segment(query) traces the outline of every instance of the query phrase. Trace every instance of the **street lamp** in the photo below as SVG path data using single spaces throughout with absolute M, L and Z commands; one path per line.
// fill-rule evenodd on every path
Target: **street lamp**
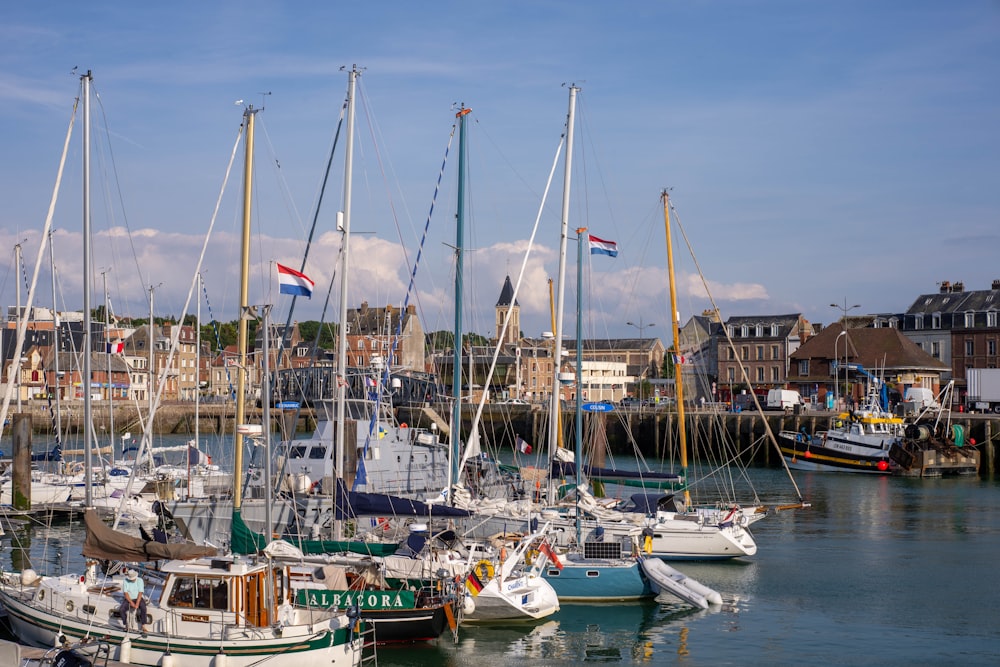
M 847 302 L 846 297 L 843 306 L 835 303 L 831 303 L 830 306 L 838 309 L 842 311 L 842 317 L 841 322 L 843 327 L 846 329 L 846 318 L 849 311 L 861 307 L 860 304 L 855 304 L 850 306 L 846 306 Z
M 855 304 L 847 307 L 847 301 L 845 297 L 843 306 L 834 302 L 829 305 L 832 307 L 841 310 L 842 314 L 841 320 L 840 320 L 843 331 L 838 336 L 838 340 L 840 335 L 845 335 L 847 331 L 847 324 L 846 319 L 848 312 L 856 308 L 861 308 L 860 304 Z M 845 366 L 847 363 L 847 341 L 845 341 Z M 847 377 L 847 369 L 845 368 L 845 387 L 846 389 Z M 837 378 L 835 374 L 835 389 L 837 382 Z M 835 356 L 836 354 L 836 340 L 835 342 Z
M 845 328 L 838 335 L 835 340 L 834 351 L 834 377 L 835 399 L 834 406 L 835 404 L 835 409 L 839 410 L 839 385 L 838 380 L 839 372 L 837 368 L 839 364 L 839 358 L 837 354 L 837 346 L 841 337 L 846 336 L 847 332 Z M 847 344 L 845 340 L 845 361 L 846 359 L 846 352 Z M 846 381 L 846 369 L 845 371 L 845 383 Z
M 637 328 L 639 333 L 640 346 L 640 352 L 644 354 L 643 345 L 643 333 L 645 329 L 655 326 L 655 323 L 643 323 L 643 320 L 640 316 L 639 325 L 629 320 L 626 324 Z M 642 410 L 643 397 L 642 394 L 642 383 L 643 377 L 648 370 L 649 363 L 648 354 L 643 359 L 643 369 L 639 377 L 639 403 L 640 413 Z

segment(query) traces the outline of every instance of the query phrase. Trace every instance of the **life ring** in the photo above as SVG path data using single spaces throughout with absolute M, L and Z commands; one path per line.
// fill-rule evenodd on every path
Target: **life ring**
M 380 526 L 383 531 L 388 531 L 390 528 L 390 522 L 389 518 L 385 517 L 378 517 L 376 527 L 376 531 Z
M 496 573 L 493 564 L 489 561 L 484 559 L 478 562 L 473 569 L 474 573 L 479 580 L 484 583 L 492 579 Z

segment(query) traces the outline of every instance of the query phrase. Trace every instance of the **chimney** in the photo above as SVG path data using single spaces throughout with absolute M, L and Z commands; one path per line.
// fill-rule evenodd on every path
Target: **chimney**
M 992 285 L 991 289 L 994 290 L 1000 290 L 1000 279 L 995 279 L 992 281 Z
M 942 281 L 940 284 L 940 293 L 947 293 L 951 291 L 951 285 L 950 281 Z
M 962 293 L 964 290 L 964 283 L 962 282 L 955 282 L 952 287 L 952 291 L 956 293 Z

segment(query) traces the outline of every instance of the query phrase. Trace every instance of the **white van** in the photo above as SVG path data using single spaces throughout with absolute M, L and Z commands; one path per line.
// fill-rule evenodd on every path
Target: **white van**
M 921 411 L 927 408 L 938 409 L 941 407 L 931 389 L 919 387 L 911 387 L 905 390 L 904 402 L 908 403 L 912 403 L 916 411 Z
M 780 389 L 772 389 L 768 391 L 766 404 L 768 409 L 778 409 L 790 411 L 799 406 L 798 410 L 803 410 L 807 409 L 807 405 L 797 391 Z

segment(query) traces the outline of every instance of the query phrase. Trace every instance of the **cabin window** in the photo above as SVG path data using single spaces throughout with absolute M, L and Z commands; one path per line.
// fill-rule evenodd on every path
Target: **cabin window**
M 322 459 L 326 458 L 327 454 L 327 448 L 324 446 L 313 446 L 309 453 L 309 459 Z
M 224 611 L 228 610 L 228 584 L 227 579 L 219 577 L 193 577 L 177 577 L 168 600 L 168 606 L 183 607 Z
M 289 458 L 296 459 L 305 458 L 307 446 L 303 446 L 299 446 L 291 447 L 289 450 Z

